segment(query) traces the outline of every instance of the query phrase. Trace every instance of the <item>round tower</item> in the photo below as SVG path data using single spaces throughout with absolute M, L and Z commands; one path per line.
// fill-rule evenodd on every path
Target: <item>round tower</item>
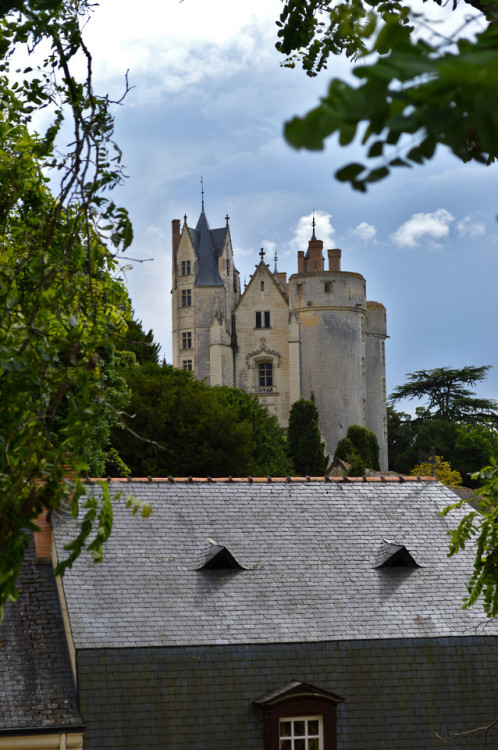
M 379 377 L 379 368 L 369 368 L 367 346 L 368 340 L 366 286 L 365 279 L 361 274 L 340 271 L 341 253 L 339 249 L 328 250 L 329 270 L 324 269 L 323 242 L 316 239 L 313 225 L 313 234 L 306 253 L 298 251 L 298 272 L 289 278 L 289 297 L 290 313 L 299 320 L 300 379 L 300 396 L 309 399 L 313 393 L 319 413 L 320 428 L 328 453 L 332 457 L 339 439 L 344 437 L 350 424 L 365 426 L 374 431 L 381 446 L 385 446 L 384 429 L 379 430 L 379 417 L 385 410 L 385 402 L 367 407 L 367 399 L 372 396 L 376 401 L 381 387 L 374 393 L 374 380 Z M 376 415 L 370 428 L 368 417 L 369 411 Z M 370 380 L 372 385 L 367 394 L 367 384 Z

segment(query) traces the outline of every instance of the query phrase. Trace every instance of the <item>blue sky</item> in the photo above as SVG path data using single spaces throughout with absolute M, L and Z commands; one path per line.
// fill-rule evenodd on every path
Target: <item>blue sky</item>
M 123 150 L 128 179 L 115 197 L 130 210 L 136 236 L 128 256 L 142 261 L 125 274 L 135 310 L 146 329 L 152 328 L 170 362 L 171 219 L 187 216 L 189 225 L 195 226 L 201 208 L 200 177 L 204 179 L 206 213 L 212 228 L 222 226 L 228 212 L 236 265 L 247 281 L 258 260 L 260 247 L 264 247 L 273 269 L 273 254 L 277 251 L 279 271 L 296 272 L 296 250 L 306 248 L 311 232 L 311 213 L 315 210 L 318 234 L 327 247 L 341 247 L 343 269 L 362 273 L 367 281 L 367 298 L 385 303 L 388 318 L 387 371 L 388 392 L 415 369 L 488 364 L 495 366 L 479 393 L 498 399 L 497 294 L 498 263 L 497 166 L 463 165 L 443 150 L 426 166 L 402 171 L 361 195 L 332 179 L 335 169 L 362 156 L 355 143 L 345 151 L 332 140 L 323 152 L 297 152 L 286 145 L 282 136 L 283 122 L 315 106 L 332 76 L 349 77 L 349 64 L 343 59 L 313 80 L 299 71 L 282 68 L 275 48 L 276 32 L 275 22 L 282 7 L 279 0 L 182 0 L 142 0 L 140 10 L 128 0 L 103 0 L 87 28 L 86 36 L 93 54 L 97 89 L 119 99 L 127 70 L 132 88 L 123 105 L 116 108 L 116 139 Z

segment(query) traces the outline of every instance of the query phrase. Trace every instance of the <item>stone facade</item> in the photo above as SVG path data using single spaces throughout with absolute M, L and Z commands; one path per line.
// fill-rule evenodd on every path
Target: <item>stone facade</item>
M 328 270 L 323 261 L 323 242 L 316 238 L 314 229 L 307 251 L 298 251 L 298 271 L 287 280 L 286 273 L 272 272 L 264 259 L 264 251 L 246 289 L 241 293 L 239 275 L 234 265 L 228 218 L 224 228 L 211 231 L 203 207 L 196 229 L 189 228 L 185 219 L 181 230 L 179 220 L 173 220 L 173 365 L 194 371 L 197 378 L 212 384 L 235 386 L 255 394 L 283 426 L 287 426 L 290 406 L 296 399 L 314 396 L 320 417 L 320 430 L 330 456 L 351 424 L 365 426 L 375 433 L 379 442 L 381 469 L 387 470 L 387 446 L 384 342 L 387 336 L 385 307 L 377 302 L 366 301 L 366 281 L 361 274 L 341 271 L 341 250 L 328 249 Z

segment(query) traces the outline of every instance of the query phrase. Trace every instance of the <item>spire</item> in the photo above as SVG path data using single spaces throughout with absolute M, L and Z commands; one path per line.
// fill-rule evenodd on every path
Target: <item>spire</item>
M 313 230 L 311 240 L 316 240 L 315 229 L 316 225 L 314 213 L 314 209 L 313 208 L 313 213 L 312 226 Z
M 277 264 L 278 258 L 276 250 L 275 249 L 274 262 L 274 274 L 277 274 L 278 272 Z
M 200 180 L 201 184 L 201 202 L 202 212 L 204 212 L 204 195 L 203 182 L 203 178 L 202 175 Z

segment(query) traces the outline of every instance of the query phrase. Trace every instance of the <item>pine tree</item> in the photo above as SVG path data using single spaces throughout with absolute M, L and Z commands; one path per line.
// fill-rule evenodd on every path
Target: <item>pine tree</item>
M 319 476 L 325 473 L 328 463 L 328 458 L 325 454 L 325 444 L 322 442 L 318 424 L 318 411 L 313 400 L 300 399 L 292 404 L 289 417 L 288 438 L 288 453 L 293 463 L 296 475 L 304 476 L 309 475 Z

